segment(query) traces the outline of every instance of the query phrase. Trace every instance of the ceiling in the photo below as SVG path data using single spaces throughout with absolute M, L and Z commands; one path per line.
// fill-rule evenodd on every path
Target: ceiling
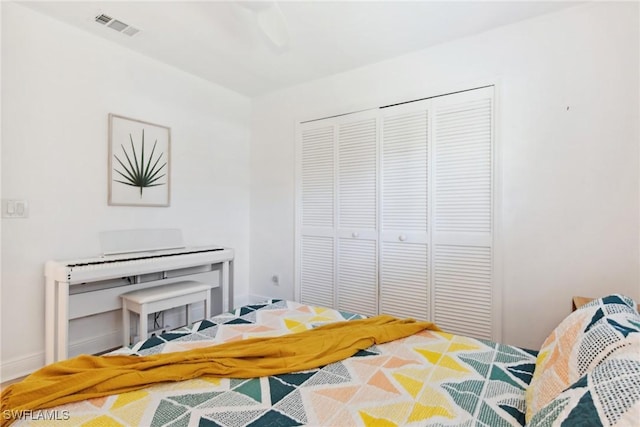
M 553 1 L 546 2 L 526 1 L 499 2 L 487 1 L 342 1 L 330 2 L 317 0 L 280 2 L 200 1 L 116 1 L 82 2 L 32 1 L 21 3 L 28 7 L 143 54 L 250 97 L 258 96 L 285 87 L 316 79 L 508 24 L 575 5 L 575 2 Z M 285 47 L 277 47 L 259 27 L 257 11 L 267 7 L 279 7 L 288 33 L 288 41 Z M 94 17 L 103 13 L 142 30 L 132 38 L 95 22 Z

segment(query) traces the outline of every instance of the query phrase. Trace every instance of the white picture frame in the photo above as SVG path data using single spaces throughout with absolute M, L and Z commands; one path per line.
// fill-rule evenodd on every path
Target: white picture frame
M 108 114 L 109 125 L 108 146 L 109 150 L 108 169 L 108 204 L 114 206 L 131 206 L 164 207 L 170 206 L 171 132 L 170 127 L 113 114 Z

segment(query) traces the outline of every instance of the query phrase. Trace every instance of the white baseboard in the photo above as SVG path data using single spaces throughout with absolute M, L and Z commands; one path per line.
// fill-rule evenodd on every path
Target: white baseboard
M 44 366 L 45 357 L 43 352 L 36 352 L 0 363 L 0 378 L 1 382 L 15 379 L 29 374 Z M 122 340 L 121 330 L 116 330 L 106 334 L 77 341 L 70 344 L 69 349 L 69 355 L 72 356 L 85 353 L 90 354 L 95 353 L 97 349 L 109 349 L 121 346 Z
M 81 340 L 71 343 L 69 347 L 69 358 L 80 354 L 93 354 L 102 349 L 106 350 L 116 348 L 122 346 L 122 330 L 114 330 L 107 334 L 102 335 Z
M 44 352 L 37 352 L 6 361 L 2 361 L 0 365 L 0 382 L 4 382 L 25 376 L 44 366 Z

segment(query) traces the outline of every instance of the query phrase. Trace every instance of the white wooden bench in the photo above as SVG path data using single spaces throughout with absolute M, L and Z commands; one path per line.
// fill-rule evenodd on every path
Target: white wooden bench
M 123 332 L 123 345 L 128 346 L 131 340 L 130 331 L 130 312 L 138 313 L 139 318 L 138 333 L 139 339 L 145 339 L 148 327 L 147 318 L 149 314 L 181 306 L 186 306 L 186 321 L 189 326 L 189 305 L 204 300 L 204 319 L 211 309 L 211 285 L 195 281 L 183 281 L 161 286 L 148 288 L 128 293 L 122 294 Z

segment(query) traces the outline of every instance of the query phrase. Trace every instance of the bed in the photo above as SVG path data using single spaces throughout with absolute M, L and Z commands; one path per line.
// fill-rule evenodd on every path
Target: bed
M 568 317 L 550 335 L 539 353 L 494 342 L 428 330 L 391 342 L 370 347 L 346 359 L 310 370 L 257 378 L 239 379 L 203 377 L 185 381 L 159 384 L 139 390 L 48 408 L 46 415 L 54 414 L 62 425 L 107 426 L 290 426 L 301 425 L 324 426 L 412 426 L 485 426 L 558 425 L 578 415 L 588 414 L 594 425 L 624 425 L 640 411 L 640 320 L 633 301 L 621 296 L 611 296 L 588 304 Z M 270 300 L 260 304 L 247 306 L 141 342 L 111 354 L 146 355 L 177 352 L 256 337 L 280 336 L 308 330 L 326 324 L 363 318 L 359 315 L 282 300 Z M 624 401 L 604 408 L 598 398 L 601 393 L 608 402 L 617 391 L 611 379 L 624 378 Z M 51 420 L 33 413 L 11 425 L 52 425 Z M 606 357 L 594 356 L 589 345 L 607 353 Z M 604 375 L 605 390 L 593 385 Z M 609 362 L 606 372 L 594 372 Z M 622 367 L 630 372 L 620 376 Z M 576 367 L 569 367 L 574 356 Z M 586 393 L 592 401 L 585 403 Z

